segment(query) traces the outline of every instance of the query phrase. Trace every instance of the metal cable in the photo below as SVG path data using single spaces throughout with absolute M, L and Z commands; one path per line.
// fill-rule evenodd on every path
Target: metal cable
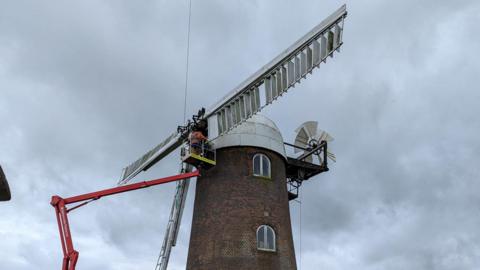
M 300 248 L 300 255 L 299 270 L 303 269 L 302 268 L 302 207 L 301 194 L 300 197 L 300 219 L 299 223 L 300 227 L 300 245 L 299 250 Z
M 293 200 L 299 204 L 299 258 L 299 270 L 303 269 L 302 268 L 302 208 L 301 193 L 298 193 L 298 199 Z
M 171 211 L 170 215 L 170 219 L 167 226 L 167 234 L 163 242 L 162 247 L 158 256 L 157 262 L 155 266 L 155 270 L 160 269 L 166 269 L 170 258 L 170 252 L 169 247 L 171 250 L 172 243 L 168 241 L 172 239 L 169 235 L 174 231 L 170 229 L 174 221 L 173 221 L 172 217 L 174 212 L 175 206 L 175 199 L 174 200 L 174 204 Z M 183 123 L 185 123 L 187 115 L 187 105 L 188 83 L 188 76 L 190 52 L 190 23 L 192 15 L 192 0 L 189 0 L 188 11 L 188 19 L 187 42 L 187 54 L 185 66 L 185 85 L 183 105 Z M 178 188 L 180 182 L 177 182 L 177 192 Z M 183 172 L 183 168 L 182 166 L 181 172 Z M 175 197 L 176 198 L 178 193 L 176 193 Z
M 192 2 L 193 1 L 189 0 L 189 6 L 188 25 L 187 42 L 186 61 L 186 69 L 185 80 L 184 99 L 184 106 L 183 123 L 185 123 L 186 119 L 187 96 L 188 84 L 189 63 L 189 54 L 190 38 L 191 18 L 191 8 Z

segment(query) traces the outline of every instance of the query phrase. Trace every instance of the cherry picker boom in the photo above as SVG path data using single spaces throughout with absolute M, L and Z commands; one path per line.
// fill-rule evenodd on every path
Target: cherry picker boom
M 55 209 L 62 247 L 63 255 L 62 270 L 74 270 L 79 257 L 79 253 L 74 247 L 68 220 L 67 214 L 71 211 L 103 197 L 130 191 L 149 187 L 157 185 L 190 178 L 199 176 L 200 174 L 198 170 L 195 171 L 176 175 L 158 179 L 131 184 L 80 195 L 67 198 L 63 198 L 56 195 L 52 196 L 51 204 Z M 69 209 L 66 206 L 75 203 L 81 203 Z

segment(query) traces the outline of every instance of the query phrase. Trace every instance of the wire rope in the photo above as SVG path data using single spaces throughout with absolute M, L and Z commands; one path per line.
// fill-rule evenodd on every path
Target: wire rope
M 299 250 L 300 248 L 300 255 L 299 270 L 303 269 L 302 268 L 302 205 L 301 194 L 300 196 L 300 219 L 299 223 L 300 227 L 299 231 L 300 235 L 299 239 L 300 245 Z
M 187 40 L 186 57 L 186 67 L 185 80 L 184 99 L 184 105 L 183 122 L 187 121 L 186 120 L 187 96 L 188 92 L 188 85 L 189 65 L 189 56 L 190 48 L 189 50 L 190 44 L 190 40 L 191 20 L 191 12 L 192 2 L 193 1 L 189 0 L 189 4 L 188 21 Z
M 183 120 L 184 124 L 186 120 L 187 99 L 188 89 L 189 62 L 190 42 L 191 16 L 191 12 L 192 2 L 193 1 L 189 0 L 188 17 L 187 39 L 186 56 L 186 63 L 185 80 L 184 97 Z M 162 248 L 159 254 L 155 268 L 155 270 L 160 269 L 164 269 L 167 267 L 162 264 L 168 264 L 170 253 L 165 255 L 165 249 L 167 245 L 169 245 L 166 238 L 163 243 Z M 173 222 L 170 218 L 168 227 Z M 163 256 L 166 256 L 166 260 L 163 262 Z M 178 187 L 178 181 L 177 183 L 177 189 Z M 183 166 L 182 169 L 183 172 Z M 173 212 L 173 207 L 172 210 Z
M 299 237 L 298 235 L 299 243 L 299 257 L 298 255 L 299 263 L 299 270 L 303 269 L 302 268 L 302 206 L 301 193 L 298 194 L 298 199 L 293 200 L 299 204 L 299 232 L 298 230 Z

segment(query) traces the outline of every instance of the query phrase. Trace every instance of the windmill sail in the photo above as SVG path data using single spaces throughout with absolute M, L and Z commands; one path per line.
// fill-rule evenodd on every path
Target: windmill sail
M 343 5 L 282 53 L 239 85 L 207 111 L 205 115 L 208 121 L 209 137 L 213 139 L 226 133 L 264 108 L 297 84 L 323 62 L 326 62 L 328 56 L 333 57 L 334 52 L 339 50 L 343 43 L 342 38 L 344 20 L 347 15 L 346 5 Z M 160 144 L 124 169 L 119 184 L 125 184 L 140 172 L 147 169 L 180 146 L 186 140 L 178 133 L 174 133 Z
M 266 106 L 270 104 L 275 100 L 297 84 L 330 56 L 333 57 L 334 51 L 339 51 L 342 44 L 343 22 L 347 14 L 346 9 L 346 5 L 344 5 L 324 20 L 269 63 L 263 67 L 234 89 L 206 113 L 209 121 L 209 134 L 220 135 L 224 134 L 259 111 Z
M 175 132 L 168 137 L 162 142 L 131 164 L 123 169 L 121 178 L 117 185 L 125 184 L 143 170 L 146 170 L 157 162 L 180 146 L 183 142 L 183 138 L 181 137 L 179 133 Z

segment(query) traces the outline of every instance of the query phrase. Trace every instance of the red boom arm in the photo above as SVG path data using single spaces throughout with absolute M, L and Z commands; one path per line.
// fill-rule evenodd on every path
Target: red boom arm
M 164 178 L 141 182 L 123 186 L 108 189 L 67 198 L 62 198 L 56 195 L 51 198 L 51 205 L 55 208 L 57 220 L 64 257 L 63 256 L 62 270 L 74 270 L 80 253 L 74 249 L 67 214 L 71 211 L 99 198 L 125 192 L 162 184 L 170 182 L 182 180 L 188 178 L 200 176 L 199 170 L 193 172 L 176 175 Z M 84 202 L 69 209 L 66 208 L 66 205 L 80 202 Z

